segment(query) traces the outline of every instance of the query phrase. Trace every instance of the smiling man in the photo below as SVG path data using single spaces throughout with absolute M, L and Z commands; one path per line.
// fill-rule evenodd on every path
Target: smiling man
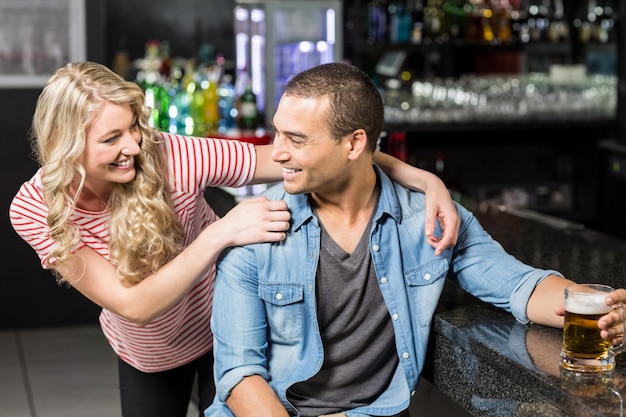
M 447 278 L 451 278 L 472 294 L 512 313 L 520 322 L 562 327 L 563 288 L 571 282 L 555 271 L 537 269 L 517 261 L 485 232 L 470 212 L 457 205 L 462 224 L 457 245 L 436 256 L 424 233 L 425 211 L 424 195 L 395 183 L 374 164 L 372 158 L 383 123 L 384 109 L 380 94 L 367 75 L 358 68 L 336 62 L 315 67 L 293 77 L 287 85 L 273 120 L 275 131 L 272 159 L 282 167 L 283 182 L 267 191 L 266 197 L 287 201 L 293 220 L 284 242 L 256 244 L 229 249 L 218 264 L 212 323 L 215 352 L 217 397 L 205 413 L 206 417 L 221 416 L 407 416 L 411 394 L 415 391 L 424 362 L 432 317 Z M 612 324 L 620 319 L 611 313 L 605 319 Z M 613 302 L 626 290 L 612 293 Z

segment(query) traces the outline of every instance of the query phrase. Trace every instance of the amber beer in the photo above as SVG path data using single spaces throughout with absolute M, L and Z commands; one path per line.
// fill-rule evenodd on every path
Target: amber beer
M 569 300 L 566 306 L 564 332 L 563 349 L 570 354 L 583 358 L 590 359 L 600 359 L 606 356 L 611 343 L 607 340 L 600 337 L 600 330 L 598 327 L 598 319 L 612 310 L 605 305 L 589 303 L 584 301 Z M 596 301 L 604 303 L 604 295 L 600 294 Z
M 581 372 L 592 372 L 607 371 L 613 369 L 615 364 L 613 347 L 611 341 L 602 338 L 598 326 L 598 320 L 612 310 L 612 306 L 607 306 L 605 302 L 606 295 L 613 290 L 611 287 L 594 284 L 578 284 L 565 288 L 565 316 L 561 357 L 561 366 L 565 369 Z

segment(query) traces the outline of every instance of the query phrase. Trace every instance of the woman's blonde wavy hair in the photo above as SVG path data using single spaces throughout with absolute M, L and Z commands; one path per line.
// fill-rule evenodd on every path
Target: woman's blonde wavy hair
M 148 125 L 149 111 L 145 106 L 145 95 L 136 83 L 125 80 L 103 65 L 92 62 L 78 62 L 69 64 L 57 70 L 39 96 L 33 119 L 31 138 L 33 150 L 40 164 L 44 167 L 42 175 L 44 197 L 48 206 L 48 223 L 51 235 L 57 244 L 47 258 L 56 271 L 70 259 L 74 245 L 79 239 L 78 228 L 70 220 L 85 181 L 85 169 L 81 164 L 87 133 L 92 123 L 106 102 L 130 106 L 137 117 L 142 137 L 140 154 L 135 157 L 136 177 L 127 184 L 114 184 L 114 190 L 108 203 L 111 212 L 109 249 L 111 261 L 117 266 L 118 277 L 129 284 L 136 284 L 175 257 L 183 249 L 184 231 L 174 212 L 169 188 L 168 169 L 156 132 Z M 76 196 L 71 193 L 71 184 L 76 184 Z M 58 282 L 65 281 L 57 271 Z

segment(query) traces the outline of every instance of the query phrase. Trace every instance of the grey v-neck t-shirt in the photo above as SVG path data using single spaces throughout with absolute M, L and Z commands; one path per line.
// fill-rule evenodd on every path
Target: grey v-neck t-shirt
M 309 380 L 293 385 L 288 392 L 288 398 L 300 412 L 301 416 L 314 416 L 347 410 L 370 403 L 384 391 L 390 382 L 398 363 L 391 319 L 378 284 L 369 249 L 370 227 L 366 228 L 357 246 L 352 254 L 347 253 L 336 243 L 322 226 L 320 258 L 316 280 L 317 313 L 324 350 L 324 361 L 321 370 Z

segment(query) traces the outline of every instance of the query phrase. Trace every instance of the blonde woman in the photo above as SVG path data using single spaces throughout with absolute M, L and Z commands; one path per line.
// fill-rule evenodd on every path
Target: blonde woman
M 220 219 L 203 198 L 207 187 L 232 186 L 281 180 L 281 168 L 270 159 L 272 145 L 256 146 L 236 141 L 182 136 L 153 131 L 149 126 L 143 91 L 133 82 L 126 81 L 104 66 L 90 61 L 65 65 L 53 75 L 39 97 L 33 120 L 33 147 L 41 166 L 30 180 L 23 184 L 10 206 L 10 219 L 15 230 L 38 254 L 43 268 L 53 270 L 59 282 L 71 286 L 102 308 L 100 323 L 104 334 L 118 356 L 121 403 L 123 417 L 185 417 L 195 376 L 198 380 L 201 411 L 209 405 L 214 395 L 212 339 L 209 320 L 211 313 L 216 258 L 224 248 L 260 242 L 278 242 L 284 239 L 291 222 L 286 202 L 254 198 L 242 202 Z M 429 243 L 439 252 L 456 242 L 459 218 L 445 186 L 433 174 L 413 168 L 385 154 L 377 153 L 377 162 L 394 177 L 417 189 L 429 190 Z M 442 237 L 432 235 L 436 219 L 446 229 Z

